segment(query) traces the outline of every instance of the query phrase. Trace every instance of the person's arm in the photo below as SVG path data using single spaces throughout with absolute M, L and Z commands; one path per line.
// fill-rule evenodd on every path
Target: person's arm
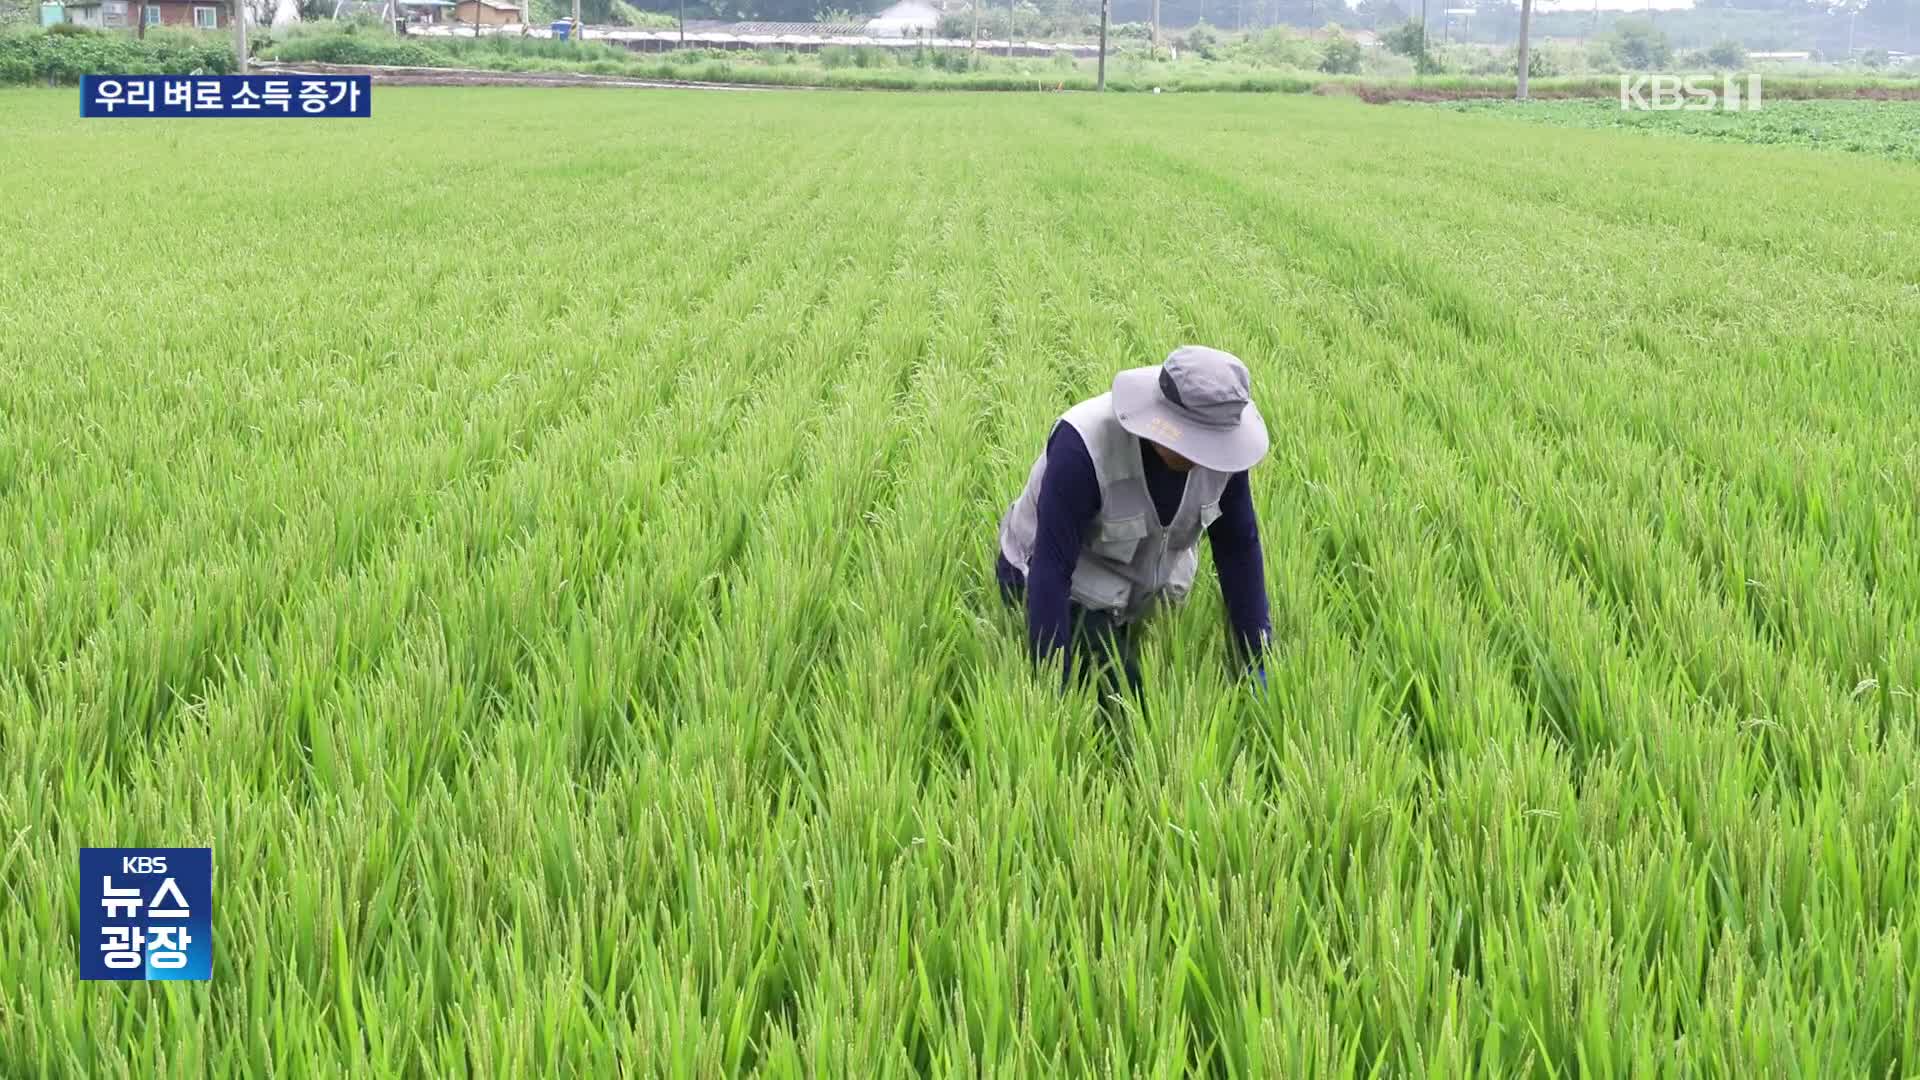
M 1224 601 L 1232 629 L 1232 639 L 1242 660 L 1263 674 L 1261 658 L 1271 633 L 1270 610 L 1265 584 L 1263 555 L 1247 472 L 1232 475 L 1220 499 L 1220 516 L 1207 529 Z
M 1091 458 L 1079 433 L 1070 424 L 1059 422 L 1045 448 L 1047 461 L 1037 502 L 1037 531 L 1027 573 L 1027 617 L 1030 653 L 1036 666 L 1044 664 L 1070 645 L 1070 585 L 1085 533 L 1101 506 L 1099 483 Z M 1070 655 L 1062 666 L 1070 674 Z

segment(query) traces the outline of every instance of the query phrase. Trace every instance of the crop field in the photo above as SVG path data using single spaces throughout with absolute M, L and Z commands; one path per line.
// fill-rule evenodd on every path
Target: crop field
M 1666 139 L 1311 97 L 935 96 L 377 88 L 370 122 L 81 122 L 71 89 L 0 96 L 0 1075 L 823 1075 L 1911 1075 L 1920 1070 L 1920 704 L 1920 172 L 1868 156 Z M 1277 629 L 1264 697 L 1234 677 L 1208 557 L 1187 609 L 1149 624 L 1144 707 L 1114 713 L 1033 673 L 991 573 L 996 524 L 1061 410 L 1187 341 L 1244 357 L 1275 446 L 1252 475 Z M 78 981 L 76 849 L 92 844 L 214 847 L 214 975 L 199 984 Z
M 1677 135 L 1767 145 L 1783 145 L 1854 152 L 1920 164 L 1920 101 L 1802 100 L 1763 101 L 1761 109 L 1749 111 L 1622 110 L 1617 99 L 1569 100 L 1524 102 L 1483 100 L 1446 103 L 1437 107 L 1568 126 L 1616 129 L 1656 135 Z

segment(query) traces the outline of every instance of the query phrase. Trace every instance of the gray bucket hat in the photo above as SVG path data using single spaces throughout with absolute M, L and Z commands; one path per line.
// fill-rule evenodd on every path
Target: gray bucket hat
M 1245 365 L 1229 353 L 1201 346 L 1182 346 L 1171 353 L 1162 365 L 1124 370 L 1115 376 L 1112 389 L 1115 414 L 1124 430 L 1165 447 L 1206 468 L 1229 473 L 1245 471 L 1264 457 L 1269 447 L 1269 434 L 1250 396 L 1250 375 Z

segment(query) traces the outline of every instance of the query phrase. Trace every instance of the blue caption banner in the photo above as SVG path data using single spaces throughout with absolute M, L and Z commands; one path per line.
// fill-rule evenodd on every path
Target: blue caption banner
M 153 117 L 339 117 L 366 118 L 371 116 L 371 84 L 369 75 L 194 76 L 190 75 L 87 75 L 81 80 L 81 114 L 83 118 Z
M 211 848 L 81 848 L 79 855 L 80 885 L 79 967 L 82 980 L 209 980 L 212 971 Z

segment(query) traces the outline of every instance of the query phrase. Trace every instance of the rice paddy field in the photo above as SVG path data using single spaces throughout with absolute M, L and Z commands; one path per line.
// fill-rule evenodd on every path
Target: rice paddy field
M 1312 97 L 928 96 L 377 88 L 371 122 L 81 122 L 70 89 L 0 95 L 0 1073 L 12 1076 L 291 1075 L 1912 1075 L 1920 1071 L 1920 827 L 1913 788 L 1920 706 L 1920 171 L 1876 157 L 1594 131 Z M 1062 409 L 1187 341 L 1244 357 L 1275 446 L 1253 477 L 1277 632 L 1264 697 L 1235 677 L 1208 559 L 1187 609 L 1148 626 L 1145 706 L 1114 712 L 1033 672 L 991 576 L 995 525 Z M 97 983 L 77 979 L 77 848 L 98 845 L 214 847 L 214 970 L 207 983 Z

